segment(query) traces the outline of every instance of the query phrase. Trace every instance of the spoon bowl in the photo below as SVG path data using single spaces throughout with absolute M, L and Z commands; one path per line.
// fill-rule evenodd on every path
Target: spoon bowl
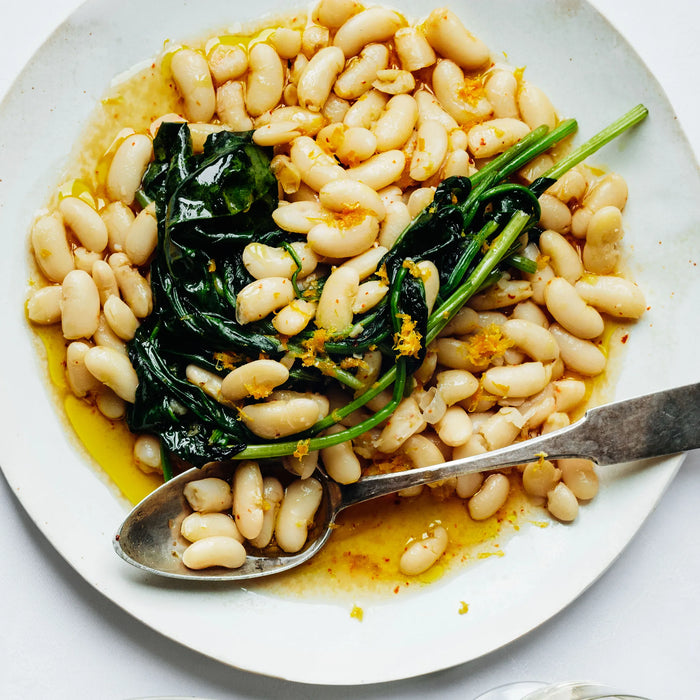
M 182 555 L 188 544 L 179 533 L 182 521 L 191 511 L 183 492 L 185 485 L 191 481 L 207 477 L 219 477 L 229 482 L 237 465 L 235 461 L 210 464 L 201 469 L 193 468 L 168 481 L 137 505 L 122 524 L 113 541 L 116 552 L 129 563 L 147 572 L 176 579 L 218 581 L 249 580 L 287 571 L 312 558 L 328 541 L 337 515 L 347 507 L 412 487 L 472 473 L 519 465 L 544 457 L 551 459 L 578 457 L 589 459 L 602 466 L 673 454 L 700 447 L 700 383 L 690 385 L 616 402 L 591 409 L 577 422 L 560 430 L 479 455 L 419 469 L 365 477 L 353 484 L 339 485 L 318 469 L 313 476 L 322 484 L 323 494 L 304 548 L 299 552 L 288 554 L 278 550 L 250 551 L 243 566 L 236 569 L 215 567 L 199 570 L 188 569 L 182 562 Z M 276 470 L 282 475 L 286 473 L 278 463 L 265 465 L 265 473 Z

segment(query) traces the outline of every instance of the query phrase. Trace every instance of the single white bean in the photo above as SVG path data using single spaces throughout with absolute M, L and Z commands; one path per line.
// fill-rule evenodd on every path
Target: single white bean
M 472 420 L 479 433 L 484 437 L 486 444 L 490 450 L 498 449 L 506 446 L 510 444 L 519 436 L 524 423 L 524 419 L 522 415 L 516 408 L 510 407 L 502 407 L 494 414 L 486 414 L 484 422 L 477 426 L 476 423 L 476 414 L 472 413 Z
M 247 86 L 245 98 L 246 109 L 251 116 L 256 117 L 273 108 L 279 103 L 284 87 L 284 68 L 279 55 L 269 44 L 257 43 L 249 50 L 249 66 L 247 78 Z
M 310 247 L 317 254 L 337 259 L 356 256 L 368 250 L 376 240 L 379 229 L 378 218 L 369 212 L 359 210 L 345 215 L 339 215 L 330 222 L 317 224 L 308 233 L 307 240 Z
M 108 234 L 106 226 L 97 211 L 86 202 L 77 197 L 69 196 L 61 199 L 58 208 L 63 217 L 64 222 L 73 232 L 85 248 L 98 253 L 104 250 L 108 243 Z
M 294 242 L 290 244 L 301 264 L 300 270 L 289 251 L 284 248 L 279 248 L 256 242 L 245 245 L 242 256 L 242 261 L 247 271 L 256 279 L 262 279 L 266 277 L 285 277 L 290 279 L 298 269 L 298 279 L 302 279 L 315 270 L 319 260 L 308 245 L 302 242 Z
M 506 503 L 510 489 L 510 484 L 508 478 L 504 475 L 499 473 L 495 473 L 490 475 L 486 478 L 478 492 L 471 497 L 468 504 L 468 507 L 471 518 L 478 521 L 487 519 L 494 515 Z
M 294 481 L 287 487 L 278 514 L 275 530 L 275 535 L 277 543 L 284 552 L 291 553 L 301 550 L 307 539 L 309 527 L 313 524 L 314 517 L 320 504 L 323 490 L 317 479 L 309 478 L 307 479 Z
M 354 451 L 351 441 L 346 441 L 332 446 L 321 449 L 320 456 L 322 462 L 328 475 L 335 481 L 342 484 L 347 484 L 357 482 L 361 475 L 361 464 Z M 323 433 L 326 435 L 332 435 L 345 431 L 344 427 L 336 424 Z
M 585 269 L 596 274 L 609 274 L 614 272 L 620 259 L 620 242 L 624 236 L 621 211 L 616 206 L 606 206 L 601 208 L 590 217 L 585 234 L 586 238 L 582 256 Z
M 251 545 L 261 549 L 267 546 L 273 538 L 277 516 L 281 502 L 284 496 L 284 490 L 279 480 L 273 477 L 265 477 L 263 480 L 263 524 L 259 535 L 249 540 Z
M 147 136 L 142 134 L 132 134 L 123 140 L 114 155 L 108 171 L 106 187 L 108 196 L 113 200 L 118 200 L 127 205 L 131 205 L 134 200 L 135 194 L 139 187 L 145 171 L 153 156 L 153 147 L 151 139 Z
M 584 339 L 589 339 L 597 337 L 604 331 L 604 321 L 598 312 L 584 301 L 573 286 L 563 278 L 556 277 L 547 284 L 545 291 L 545 302 L 548 310 L 559 324 L 575 336 Z
M 399 150 L 389 150 L 375 155 L 362 163 L 345 171 L 347 176 L 366 184 L 375 190 L 379 190 L 394 183 L 402 175 L 406 162 L 406 158 L 403 152 Z
M 100 210 L 100 216 L 106 225 L 109 239 L 108 245 L 110 252 L 123 252 L 126 233 L 135 217 L 134 213 L 130 207 L 120 201 L 113 201 Z
M 398 13 L 388 9 L 379 7 L 373 7 L 362 11 L 352 16 L 338 28 L 332 44 L 342 50 L 346 58 L 357 55 L 363 47 L 370 43 L 388 41 L 405 22 Z
M 247 131 L 253 129 L 253 121 L 246 110 L 245 95 L 245 87 L 243 82 L 231 80 L 225 83 L 218 88 L 216 94 L 216 111 L 223 124 L 235 131 Z
M 232 511 L 237 528 L 243 537 L 247 539 L 253 539 L 259 535 L 262 529 L 264 517 L 263 504 L 263 479 L 258 463 L 247 459 L 239 464 L 234 473 L 232 485 Z
M 236 305 L 236 318 L 238 323 L 245 324 L 260 320 L 289 303 L 295 298 L 295 291 L 290 279 L 283 277 L 267 277 L 248 284 L 238 293 Z
M 205 393 L 219 402 L 221 399 L 221 392 L 222 380 L 220 376 L 195 364 L 188 364 L 186 368 L 186 377 L 189 382 L 199 387 Z
M 388 48 L 383 44 L 373 43 L 364 47 L 358 56 L 350 60 L 347 66 L 338 77 L 333 88 L 336 95 L 347 100 L 355 100 L 372 88 L 372 83 L 376 80 L 378 71 L 388 68 L 389 54 Z
M 111 294 L 104 304 L 104 315 L 109 325 L 116 335 L 123 340 L 128 341 L 134 337 L 136 331 L 140 324 L 138 320 L 129 306 L 117 296 Z
M 559 349 L 553 336 L 548 330 L 537 323 L 532 321 L 518 318 L 510 318 L 502 327 L 504 335 L 534 360 L 542 362 L 554 361 L 559 355 Z
M 559 346 L 561 359 L 567 367 L 586 376 L 596 376 L 604 370 L 606 363 L 606 356 L 595 344 L 590 341 L 582 339 L 570 333 L 558 324 L 552 324 L 549 329 Z
M 66 232 L 60 212 L 56 212 L 41 217 L 32 225 L 31 240 L 35 258 L 42 272 L 49 280 L 61 283 L 67 274 L 76 268 L 68 242 Z
M 519 398 L 531 396 L 542 390 L 549 380 L 548 374 L 542 362 L 534 361 L 511 366 L 505 365 L 498 367 L 491 367 L 481 376 L 484 389 L 493 395 L 512 398 Z
M 353 15 L 360 11 L 363 8 L 357 0 L 320 0 L 320 1 L 314 12 L 314 19 L 323 25 L 331 29 L 336 29 L 340 27 Z
M 486 97 L 493 106 L 494 110 L 494 116 L 497 118 L 509 118 L 518 119 L 520 115 L 516 100 L 517 84 L 517 80 L 515 76 L 511 71 L 498 69 L 490 75 L 485 84 L 485 89 Z
M 585 302 L 598 310 L 617 318 L 626 318 L 637 319 L 643 314 L 646 308 L 646 303 L 643 293 L 635 283 L 620 277 L 612 276 L 603 276 L 587 275 L 576 284 L 575 288 L 577 292 Z
M 27 302 L 27 316 L 31 322 L 43 325 L 50 325 L 56 323 L 61 320 L 61 308 L 62 290 L 60 285 L 51 285 L 39 289 L 33 292 Z
M 91 338 L 98 326 L 100 311 L 100 302 L 99 293 L 91 275 L 81 270 L 72 270 L 65 276 L 61 289 L 61 315 L 62 331 L 66 339 Z
M 162 467 L 161 444 L 159 438 L 153 435 L 141 434 L 136 439 L 134 443 L 133 452 L 134 462 L 140 469 L 146 473 L 162 472 Z
M 560 482 L 547 494 L 547 508 L 554 517 L 564 522 L 571 522 L 577 517 L 579 508 L 578 501 L 573 493 L 565 483 Z
M 155 212 L 155 204 L 151 203 L 139 213 L 125 234 L 124 247 L 125 252 L 133 264 L 141 266 L 146 263 L 156 248 L 158 237 L 157 220 Z
M 408 397 L 401 401 L 387 422 L 375 444 L 379 451 L 389 454 L 399 449 L 411 435 L 418 432 L 424 428 L 425 422 L 422 417 L 420 409 L 414 398 Z
M 559 481 L 561 477 L 561 473 L 559 469 L 555 467 L 554 463 L 545 459 L 526 464 L 522 474 L 522 480 L 525 491 L 530 495 L 544 498 L 556 485 Z
M 182 558 L 183 564 L 190 569 L 197 570 L 218 566 L 231 569 L 239 568 L 246 562 L 246 550 L 240 542 L 232 537 L 212 536 L 192 543 L 184 552 Z
M 591 460 L 575 458 L 557 460 L 557 464 L 562 473 L 562 480 L 566 485 L 579 500 L 590 500 L 596 496 L 599 486 L 598 478 L 594 468 L 594 464 Z
M 433 120 L 427 120 L 418 127 L 416 148 L 412 155 L 409 170 L 410 177 L 418 182 L 422 182 L 428 179 L 438 172 L 447 154 L 448 144 L 448 133 L 440 122 Z
M 464 95 L 465 78 L 462 70 L 454 61 L 443 59 L 438 62 L 433 72 L 433 87 L 437 100 L 444 110 L 460 125 L 486 120 L 493 114 L 493 109 L 485 96 L 479 92 L 472 98 L 467 99 Z
M 272 324 L 276 331 L 282 335 L 289 336 L 293 336 L 301 332 L 315 316 L 317 306 L 317 302 L 311 302 L 301 299 L 294 299 L 291 303 L 285 306 L 276 314 L 272 320 Z
M 564 202 L 546 192 L 539 197 L 540 212 L 539 226 L 544 229 L 548 229 L 562 234 L 571 232 L 572 215 L 568 206 Z
M 479 387 L 479 381 L 471 372 L 461 369 L 452 369 L 439 372 L 436 376 L 437 384 L 437 388 L 446 404 L 450 406 L 469 398 L 475 394 Z
M 214 477 L 206 477 L 208 478 L 199 479 L 188 482 L 183 489 L 183 495 L 192 509 L 197 512 L 218 512 L 229 510 L 232 506 L 232 494 L 230 485 L 225 480 Z
M 565 237 L 553 230 L 544 230 L 540 236 L 539 245 L 542 254 L 548 256 L 550 264 L 558 277 L 562 277 L 572 284 L 575 284 L 577 280 L 581 277 L 584 271 L 583 264 L 576 249 L 573 247 Z
M 467 137 L 469 151 L 476 158 L 488 158 L 503 152 L 514 145 L 522 138 L 530 132 L 530 127 L 520 120 L 506 117 L 492 119 L 473 126 L 469 130 Z
M 457 446 L 466 443 L 472 435 L 473 427 L 468 413 L 460 406 L 450 406 L 446 411 L 444 415 L 436 425 L 436 431 L 441 440 L 448 446 Z
M 274 439 L 282 437 L 286 437 L 310 428 L 320 418 L 319 404 L 312 398 L 294 398 L 286 400 L 275 400 L 254 404 L 245 405 L 241 412 L 241 418 L 245 425 L 255 434 L 266 439 Z
M 289 377 L 289 369 L 277 361 L 269 359 L 259 359 L 247 363 L 230 371 L 224 378 L 221 385 L 221 396 L 228 401 L 238 401 L 248 396 L 253 396 L 257 398 L 263 398 L 271 393 L 273 389 L 285 383 Z
M 69 344 L 66 351 L 66 376 L 70 389 L 74 395 L 80 398 L 97 391 L 102 383 L 85 367 L 85 354 L 91 346 L 85 342 L 79 341 L 74 341 Z
M 316 312 L 316 323 L 319 328 L 324 328 L 336 333 L 344 331 L 351 325 L 353 316 L 353 306 L 359 290 L 359 274 L 355 268 L 340 266 L 330 274 L 324 285 Z
M 238 78 L 244 74 L 248 67 L 248 59 L 246 51 L 240 46 L 220 43 L 211 50 L 208 57 L 208 63 L 211 74 L 216 84 L 220 85 L 230 80 Z M 291 55 L 294 56 L 298 53 L 298 49 Z M 271 39 L 273 42 L 274 34 Z
M 414 27 L 403 27 L 394 34 L 394 45 L 402 68 L 407 71 L 416 71 L 434 64 L 436 60 L 436 55 L 433 49 L 423 33 Z
M 557 122 L 556 113 L 549 99 L 542 90 L 527 81 L 522 81 L 517 95 L 518 107 L 523 119 L 532 130 L 542 125 L 546 125 L 551 129 L 555 127 Z
M 422 538 L 408 544 L 399 561 L 399 569 L 404 575 L 415 576 L 423 573 L 433 566 L 444 553 L 448 544 L 448 534 L 444 527 L 436 526 Z
M 84 357 L 85 365 L 91 374 L 114 391 L 119 397 L 130 403 L 134 403 L 136 391 L 139 382 L 138 377 L 128 357 L 121 352 L 109 347 L 96 346 L 88 349 Z
M 329 46 L 322 49 L 312 57 L 300 76 L 297 86 L 297 97 L 300 106 L 315 112 L 319 112 L 328 98 L 338 75 L 342 71 L 345 64 L 345 58 L 341 49 L 334 46 Z
M 230 537 L 242 543 L 243 538 L 239 532 L 233 519 L 226 514 L 218 512 L 216 513 L 211 512 L 205 513 L 195 512 L 188 515 L 182 522 L 180 528 L 180 534 L 190 542 L 198 541 L 210 537 Z
M 206 58 L 200 53 L 191 49 L 183 48 L 174 53 L 171 58 L 171 67 L 173 78 L 179 91 L 183 97 L 185 114 L 190 121 L 199 122 L 210 122 L 216 109 L 216 98 L 212 78 Z
M 385 217 L 386 208 L 376 190 L 360 181 L 353 180 L 347 181 L 337 180 L 326 183 L 319 191 L 319 201 L 326 209 L 339 213 L 345 213 L 357 210 L 370 211 L 380 222 Z
M 466 28 L 455 14 L 446 8 L 440 8 L 432 11 L 423 25 L 428 42 L 440 55 L 453 61 L 462 68 L 472 71 L 482 67 L 490 60 L 490 53 L 487 46 L 470 32 Z
M 115 253 L 109 257 L 108 262 L 114 273 L 119 289 L 124 300 L 129 306 L 137 318 L 144 318 L 150 314 L 153 308 L 152 291 L 149 282 L 133 267 L 129 263 L 128 257 L 121 253 Z

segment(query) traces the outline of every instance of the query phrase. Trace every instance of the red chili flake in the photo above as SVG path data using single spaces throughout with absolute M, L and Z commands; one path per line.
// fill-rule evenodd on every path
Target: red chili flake
M 625 344 L 628 340 L 629 338 L 629 334 L 625 334 L 625 335 L 621 337 L 621 343 Z

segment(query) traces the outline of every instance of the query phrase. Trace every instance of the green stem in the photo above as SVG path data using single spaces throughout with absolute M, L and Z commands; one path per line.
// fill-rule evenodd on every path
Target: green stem
M 648 109 L 644 105 L 639 104 L 588 140 L 574 151 L 543 174 L 542 177 L 556 180 L 567 171 L 584 160 L 628 129 L 645 119 L 648 114 Z

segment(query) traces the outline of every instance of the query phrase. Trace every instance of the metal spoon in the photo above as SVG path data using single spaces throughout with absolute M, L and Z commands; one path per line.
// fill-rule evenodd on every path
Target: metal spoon
M 323 486 L 324 494 L 305 547 L 300 553 L 265 556 L 249 555 L 245 564 L 239 569 L 229 570 L 219 567 L 197 571 L 185 568 L 180 555 L 187 545 L 179 534 L 181 521 L 191 511 L 182 493 L 187 482 L 208 476 L 231 477 L 237 462 L 217 463 L 201 469 L 192 469 L 167 482 L 136 506 L 119 529 L 113 541 L 116 552 L 129 563 L 145 571 L 167 577 L 186 580 L 237 581 L 262 577 L 291 569 L 310 559 L 322 548 L 330 536 L 333 523 L 340 512 L 349 506 L 396 492 L 409 487 L 467 474 L 512 466 L 534 461 L 543 455 L 550 459 L 574 457 L 588 458 L 602 466 L 673 454 L 700 447 L 700 382 L 590 409 L 579 421 L 561 430 L 480 455 L 424 468 L 366 477 L 353 484 L 339 486 L 317 470 L 316 477 Z

